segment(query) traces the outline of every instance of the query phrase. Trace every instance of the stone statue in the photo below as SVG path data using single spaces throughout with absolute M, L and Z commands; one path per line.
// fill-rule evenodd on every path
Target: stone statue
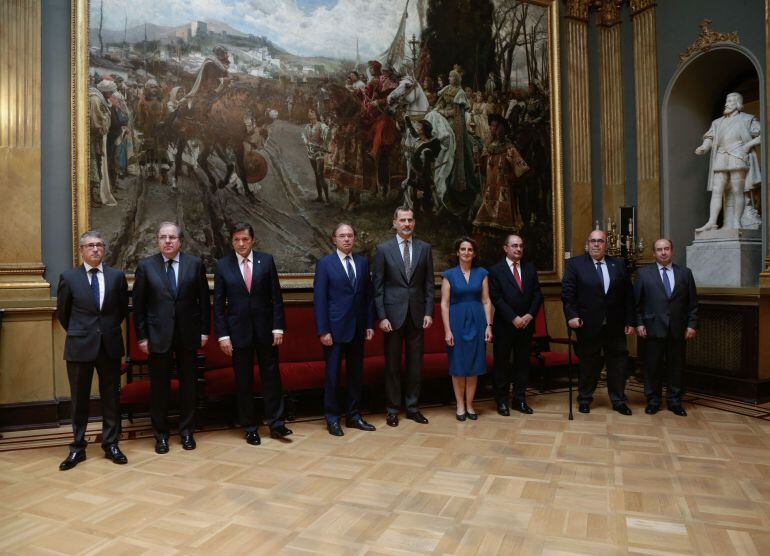
M 727 199 L 724 205 L 723 228 L 740 228 L 745 205 L 744 193 L 753 189 L 761 180 L 757 158 L 752 149 L 761 143 L 760 131 L 760 123 L 754 115 L 742 113 L 743 99 L 741 94 L 732 92 L 727 95 L 723 112 L 723 116 L 713 121 L 709 130 L 705 133 L 702 145 L 695 149 L 695 154 L 701 155 L 711 150 L 711 155 L 707 190 L 711 192 L 709 218 L 705 225 L 694 231 L 699 232 L 718 229 L 717 219 L 723 207 L 723 197 L 727 192 Z

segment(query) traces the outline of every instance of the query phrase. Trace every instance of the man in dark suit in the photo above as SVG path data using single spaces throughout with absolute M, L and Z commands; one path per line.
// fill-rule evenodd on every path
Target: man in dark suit
M 644 339 L 645 394 L 647 401 L 645 413 L 656 414 L 660 407 L 664 374 L 667 384 L 667 409 L 679 416 L 687 416 L 686 412 L 681 403 L 683 391 L 682 378 L 686 347 L 685 343 L 696 335 L 697 323 L 697 297 L 695 281 L 689 268 L 672 264 L 673 244 L 668 238 L 661 238 L 654 242 L 653 253 L 656 263 L 643 267 L 638 271 L 634 287 L 636 306 L 636 330 L 639 337 Z
M 282 296 L 276 267 L 272 255 L 252 250 L 255 243 L 254 230 L 250 224 L 242 222 L 234 225 L 231 231 L 231 241 L 235 252 L 224 257 L 217 262 L 215 273 L 214 307 L 215 327 L 220 347 L 225 354 L 232 356 L 236 382 L 236 392 L 239 420 L 245 430 L 247 443 L 259 446 L 258 422 L 255 415 L 253 395 L 253 373 L 254 355 L 256 351 L 263 388 L 264 406 L 271 437 L 281 439 L 293 433 L 284 424 L 283 394 L 278 363 L 278 347 L 282 344 L 285 324 Z
M 576 351 L 580 359 L 578 390 L 579 412 L 588 414 L 602 367 L 606 362 L 607 389 L 614 410 L 624 415 L 632 415 L 626 403 L 627 399 L 624 393 L 628 356 L 625 336 L 633 332 L 634 314 L 632 285 L 622 260 L 606 256 L 606 233 L 600 230 L 594 230 L 589 235 L 587 242 L 588 253 L 568 259 L 562 283 L 562 299 L 564 313 L 570 328 L 576 330 L 577 338 Z
M 125 351 L 121 324 L 128 313 L 128 289 L 125 274 L 102 263 L 106 247 L 103 235 L 97 231 L 87 231 L 79 238 L 79 251 L 84 264 L 62 273 L 57 290 L 57 317 L 67 333 L 64 350 L 71 393 L 73 440 L 68 457 L 59 465 L 60 470 L 69 470 L 85 459 L 87 442 L 85 436 L 88 419 L 93 368 L 97 369 L 103 418 L 102 435 L 102 447 L 107 458 L 118 464 L 127 464 L 127 459 L 118 446 L 121 425 L 119 408 L 120 364 Z
M 315 269 L 313 296 L 316 330 L 323 347 L 326 361 L 325 376 L 324 410 L 329 433 L 335 436 L 344 436 L 339 421 L 340 413 L 337 402 L 337 387 L 343 354 L 346 358 L 348 406 L 345 426 L 371 432 L 376 428 L 362 419 L 359 408 L 363 377 L 364 342 L 372 339 L 374 332 L 374 312 L 373 289 L 367 259 L 352 252 L 355 240 L 355 230 L 351 225 L 343 223 L 337 225 L 331 237 L 336 250 L 318 261 Z
M 524 241 L 519 235 L 509 234 L 503 246 L 506 258 L 489 268 L 489 294 L 495 309 L 493 321 L 493 347 L 495 370 L 493 382 L 498 414 L 505 416 L 511 415 L 507 404 L 510 384 L 512 377 L 514 385 L 513 408 L 522 413 L 530 414 L 534 411 L 526 404 L 525 395 L 528 382 L 532 335 L 535 327 L 534 319 L 543 302 L 543 299 L 535 266 L 532 262 L 521 262 L 524 251 Z M 511 356 L 513 352 L 513 369 L 511 369 Z
M 387 424 L 393 427 L 398 426 L 398 415 L 401 404 L 401 372 L 402 345 L 406 345 L 406 374 L 405 395 L 406 417 L 419 423 L 427 425 L 428 421 L 419 410 L 418 403 L 421 382 L 424 342 L 424 330 L 431 326 L 434 303 L 434 284 L 432 250 L 429 244 L 413 238 L 415 222 L 413 210 L 400 206 L 394 213 L 393 226 L 397 233 L 396 237 L 386 241 L 377 246 L 374 259 L 373 278 L 377 316 L 381 320 L 380 327 L 385 334 Z
M 170 393 L 170 371 L 175 361 L 179 384 L 180 412 L 179 430 L 183 448 L 187 450 L 195 449 L 196 364 L 195 359 L 196 351 L 207 343 L 210 325 L 210 300 L 205 268 L 200 258 L 181 252 L 183 233 L 174 222 L 162 222 L 157 237 L 160 253 L 141 260 L 137 266 L 133 291 L 134 319 L 137 340 L 141 351 L 149 355 L 149 367 L 151 391 L 151 418 L 156 439 L 155 452 L 162 455 L 169 451 L 168 409 Z

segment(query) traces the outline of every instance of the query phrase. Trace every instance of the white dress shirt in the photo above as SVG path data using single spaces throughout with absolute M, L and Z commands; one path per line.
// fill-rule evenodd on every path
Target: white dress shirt
M 179 281 L 179 274 L 180 254 L 178 253 L 173 259 L 169 259 L 163 255 L 164 267 L 167 268 L 168 266 L 168 261 L 171 260 L 173 261 L 171 265 L 175 277 L 175 281 L 178 289 Z
M 346 262 L 346 258 L 350 256 L 350 261 L 352 269 L 353 274 L 353 278 L 357 277 L 356 271 L 355 264 L 352 253 L 352 251 L 350 255 L 346 255 L 345 253 L 338 249 L 337 248 L 336 252 L 347 275 L 348 270 Z
M 595 269 L 597 264 L 601 262 L 601 268 L 603 276 L 603 280 L 604 292 L 606 294 L 609 288 L 610 282 L 610 278 L 606 258 L 599 260 L 591 259 Z
M 253 250 L 247 258 L 243 257 L 236 252 L 237 263 L 245 285 L 244 260 L 246 260 L 249 267 L 251 271 L 252 279 L 254 274 L 253 260 Z M 283 329 L 273 329 L 271 332 L 275 334 L 276 333 L 283 334 Z M 218 341 L 229 340 L 230 336 L 229 335 L 218 338 Z
M 404 248 L 404 241 L 406 240 L 399 235 L 396 236 L 398 243 L 399 251 L 403 260 Z M 408 246 L 409 250 L 410 260 L 412 264 L 414 264 L 413 251 L 413 245 L 414 241 L 411 236 L 408 238 L 409 242 Z
M 84 265 L 89 284 L 90 286 L 91 280 L 91 276 L 90 270 L 93 268 L 97 268 L 97 279 L 99 286 L 99 310 L 101 310 L 103 305 L 105 294 L 105 284 L 103 266 L 101 263 L 96 267 L 92 267 L 87 263 L 84 262 Z
M 506 258 L 506 261 L 513 276 L 514 275 L 515 276 L 514 268 L 515 266 L 519 276 L 519 277 L 523 282 L 522 273 L 521 262 L 515 262 L 510 259 Z
M 667 272 L 668 277 L 672 293 L 675 286 L 675 274 L 674 276 L 673 268 L 671 264 L 665 267 L 656 262 L 658 270 L 658 274 L 662 282 L 662 276 L 661 271 L 665 268 Z

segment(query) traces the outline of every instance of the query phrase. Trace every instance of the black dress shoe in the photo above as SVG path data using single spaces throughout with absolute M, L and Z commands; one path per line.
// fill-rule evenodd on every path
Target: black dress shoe
M 466 414 L 467 418 L 473 421 L 477 420 L 478 418 L 478 414 L 476 413 L 470 412 L 466 412 Z
M 270 434 L 271 438 L 278 439 L 282 439 L 289 435 L 293 434 L 293 431 L 284 425 L 278 425 L 270 428 Z
M 513 405 L 514 408 L 521 413 L 528 414 L 533 414 L 533 410 L 530 406 L 529 407 L 525 401 L 521 401 L 519 402 L 515 402 Z
M 196 449 L 197 445 L 195 440 L 192 434 L 188 435 L 182 435 L 181 437 L 182 445 L 183 449 L 188 450 L 192 450 Z
M 581 413 L 586 414 L 590 413 L 590 404 L 586 403 L 580 403 L 579 406 L 578 411 Z
M 399 423 L 398 415 L 394 413 L 389 413 L 386 418 L 386 422 L 388 426 L 393 427 L 397 427 Z
M 250 432 L 246 432 L 245 434 L 246 442 L 251 445 L 259 445 L 261 444 L 261 440 L 259 435 L 257 431 L 254 431 Z
M 376 427 L 365 421 L 362 417 L 351 419 L 346 419 L 346 427 L 351 428 L 355 428 L 364 431 L 375 431 Z
M 510 416 L 510 412 L 508 406 L 504 403 L 502 403 L 497 405 L 497 411 L 499 415 L 504 416 Z
M 338 421 L 333 422 L 327 423 L 327 427 L 329 434 L 340 437 L 345 435 Z
M 105 458 L 110 459 L 113 463 L 122 465 L 127 463 L 127 458 L 115 443 L 105 448 Z
M 467 417 L 467 413 L 464 412 L 464 413 L 455 415 L 457 420 L 460 421 L 465 421 Z
M 668 410 L 675 414 L 675 415 L 683 417 L 687 416 L 687 413 L 685 409 L 680 405 L 676 406 L 674 406 L 668 407 Z
M 632 411 L 631 410 L 625 403 L 623 403 L 613 406 L 613 410 L 623 415 L 632 415 Z
M 80 451 L 70 452 L 66 459 L 60 463 L 59 467 L 60 471 L 65 471 L 73 468 L 80 462 L 84 461 L 86 458 L 86 453 L 82 450 L 78 450 Z
M 659 410 L 659 406 L 653 405 L 647 405 L 645 409 L 645 414 L 652 415 L 656 414 Z
M 406 417 L 409 419 L 421 424 L 427 424 L 429 423 L 428 419 L 423 416 L 419 410 L 417 411 L 407 412 Z
M 156 454 L 165 454 L 169 452 L 169 448 L 168 439 L 164 438 L 156 439 L 155 450 Z

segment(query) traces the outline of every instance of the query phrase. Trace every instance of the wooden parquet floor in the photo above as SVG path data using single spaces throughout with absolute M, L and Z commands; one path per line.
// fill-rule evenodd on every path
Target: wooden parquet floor
M 90 446 L 88 459 L 70 472 L 57 471 L 67 449 L 62 446 L 0 452 L 0 554 L 189 554 L 193 555 L 294 554 L 439 554 L 654 555 L 671 554 L 770 555 L 770 421 L 688 403 L 689 416 L 681 419 L 666 411 L 653 416 L 644 415 L 641 395 L 632 391 L 633 417 L 611 412 L 606 396 L 600 395 L 589 416 L 576 413 L 574 422 L 566 419 L 566 396 L 563 392 L 529 397 L 536 414 L 498 417 L 491 402 L 478 403 L 479 421 L 456 422 L 452 407 L 425 408 L 429 426 L 403 420 L 397 429 L 386 427 L 383 413 L 366 417 L 379 428 L 373 433 L 346 430 L 344 438 L 330 437 L 320 419 L 291 424 L 295 433 L 287 443 L 265 438 L 259 448 L 247 445 L 238 429 L 197 433 L 198 449 L 187 453 L 173 437 L 169 455 L 155 455 L 151 437 L 121 442 L 130 464 L 120 467 L 101 457 L 99 446 Z

